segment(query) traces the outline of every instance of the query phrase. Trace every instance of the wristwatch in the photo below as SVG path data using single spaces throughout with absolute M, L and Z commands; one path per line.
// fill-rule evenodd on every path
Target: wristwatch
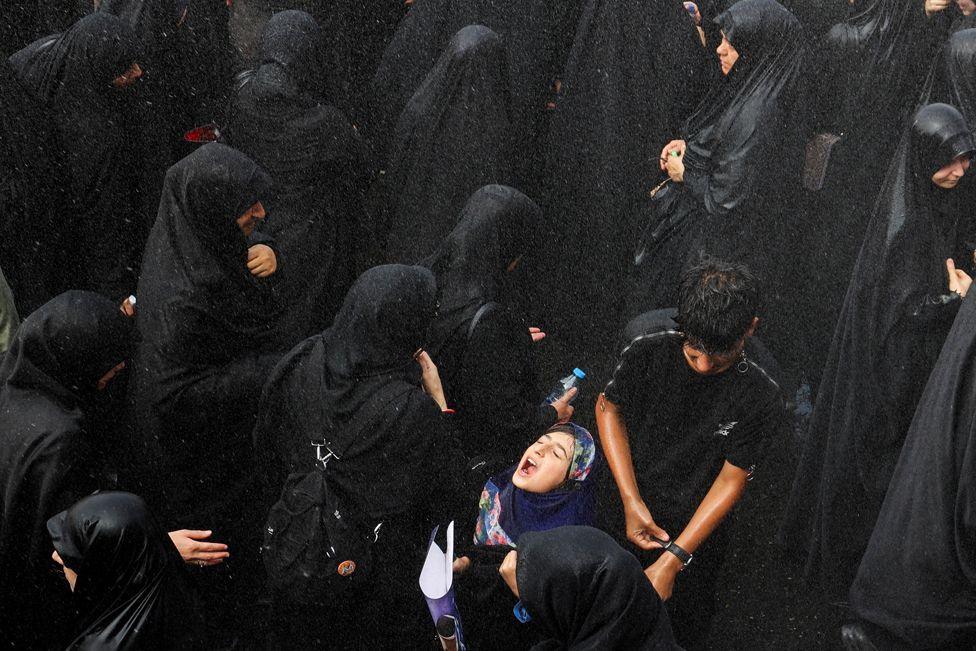
M 670 540 L 665 544 L 664 549 L 665 552 L 669 552 L 678 558 L 682 563 L 682 569 L 688 566 L 691 562 L 693 558 L 693 555 L 682 548 L 673 541 L 675 540 Z

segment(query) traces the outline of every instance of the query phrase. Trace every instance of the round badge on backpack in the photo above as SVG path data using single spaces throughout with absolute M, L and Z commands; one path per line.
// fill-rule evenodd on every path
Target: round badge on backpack
M 338 565 L 337 571 L 340 576 L 346 577 L 351 575 L 355 572 L 356 568 L 356 563 L 351 560 L 346 560 Z

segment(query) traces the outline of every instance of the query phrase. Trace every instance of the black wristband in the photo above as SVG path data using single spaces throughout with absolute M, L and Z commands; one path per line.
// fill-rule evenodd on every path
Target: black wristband
M 678 558 L 682 563 L 683 567 L 687 567 L 691 562 L 694 556 L 688 552 L 671 540 L 667 544 L 664 548 L 665 552 L 669 552 Z

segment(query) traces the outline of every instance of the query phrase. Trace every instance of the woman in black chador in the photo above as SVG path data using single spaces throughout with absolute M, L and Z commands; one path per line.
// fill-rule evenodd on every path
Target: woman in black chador
M 796 248 L 805 252 L 794 261 L 801 272 L 796 298 L 804 303 L 796 334 L 807 349 L 802 362 L 808 377 L 819 378 L 829 348 L 830 336 L 839 317 L 851 271 L 859 253 L 883 177 L 898 141 L 891 134 L 901 134 L 917 105 L 918 92 L 945 29 L 940 17 L 926 18 L 923 1 L 883 0 L 861 0 L 850 6 L 848 18 L 834 24 L 811 50 L 808 73 L 819 91 L 809 95 L 813 119 L 810 128 L 813 138 L 840 137 L 830 149 L 823 169 L 822 188 L 807 194 L 794 210 L 802 210 L 815 225 L 817 236 Z
M 517 595 L 531 619 L 530 625 L 541 629 L 545 641 L 533 647 L 534 651 L 569 649 L 584 651 L 608 650 L 669 651 L 680 648 L 675 642 L 666 608 L 635 557 L 623 549 L 607 533 L 588 527 L 567 526 L 547 531 L 525 533 L 520 538 L 513 569 L 509 558 L 502 567 L 502 576 Z
M 519 146 L 516 152 L 516 169 L 526 189 L 525 180 L 538 182 L 542 173 L 547 115 L 546 106 L 551 98 L 556 79 L 563 70 L 581 13 L 583 0 L 424 0 L 411 3 L 409 12 L 399 25 L 383 55 L 370 88 L 371 100 L 364 110 L 364 128 L 376 164 L 382 167 L 386 159 L 385 144 L 395 126 L 398 117 L 436 63 L 443 50 L 458 31 L 469 25 L 484 25 L 501 36 L 508 54 L 507 66 L 512 98 L 512 120 Z
M 212 523 L 216 534 L 231 546 L 232 564 L 209 569 L 199 578 L 211 581 L 210 589 L 234 594 L 234 605 L 226 594 L 215 600 L 221 605 L 208 618 L 208 624 L 227 636 L 239 632 L 224 617 L 232 612 L 244 618 L 248 598 L 243 587 L 232 587 L 231 579 L 248 579 L 239 563 L 246 559 L 244 535 L 260 533 L 244 525 L 241 504 L 253 462 L 250 438 L 262 386 L 280 356 L 272 351 L 277 317 L 268 285 L 276 264 L 274 252 L 260 240 L 256 225 L 265 214 L 262 201 L 271 189 L 271 178 L 252 160 L 225 145 L 211 142 L 175 165 L 167 173 L 157 219 L 149 237 L 137 292 L 139 344 L 134 358 L 129 391 L 132 456 L 138 463 L 132 480 L 167 528 L 197 528 L 202 523 Z
M 744 262 L 768 281 L 778 261 L 786 255 L 786 239 L 795 228 L 785 205 L 789 189 L 796 184 L 790 171 L 797 171 L 802 157 L 796 130 L 796 87 L 804 48 L 798 19 L 773 0 L 740 0 L 714 19 L 724 37 L 717 50 L 724 76 L 685 123 L 680 138 L 669 142 L 661 152 L 660 167 L 670 178 L 640 217 L 628 316 L 674 304 L 678 278 L 686 262 L 704 252 Z
M 428 257 L 456 224 L 458 214 L 469 196 L 485 184 L 511 182 L 513 135 L 510 112 L 510 95 L 505 49 L 501 37 L 484 26 L 469 26 L 459 31 L 447 46 L 437 64 L 410 100 L 400 117 L 390 147 L 389 164 L 374 188 L 373 215 L 376 235 L 389 261 L 413 263 Z
M 51 648 L 64 645 L 70 622 L 67 587 L 50 573 L 50 542 L 44 529 L 47 519 L 98 488 L 110 485 L 109 477 L 116 448 L 104 425 L 122 416 L 109 410 L 117 406 L 114 377 L 129 355 L 130 322 L 112 301 L 93 293 L 72 291 L 52 299 L 25 319 L 0 365 L 0 574 L 0 639 L 16 648 Z
M 549 232 L 555 236 L 548 249 L 549 255 L 536 273 L 542 281 L 537 299 L 540 311 L 533 318 L 547 317 L 547 325 L 558 340 L 572 345 L 572 355 L 563 364 L 580 364 L 589 358 L 594 341 L 611 340 L 611 332 L 618 324 L 606 315 L 617 313 L 620 291 L 608 292 L 607 288 L 618 284 L 632 257 L 634 245 L 634 205 L 659 173 L 657 152 L 673 135 L 684 117 L 697 104 L 710 77 L 706 53 L 692 19 L 679 2 L 645 2 L 641 0 L 587 0 L 584 4 L 551 116 L 546 154 L 546 194 L 544 206 Z
M 534 255 L 542 219 L 541 210 L 529 198 L 513 188 L 495 185 L 482 188 L 472 195 L 460 216 L 460 221 L 428 263 L 438 282 L 438 315 L 433 324 L 428 350 L 438 365 L 446 394 L 457 411 L 457 424 L 466 456 L 488 461 L 493 471 L 517 461 L 526 441 L 540 435 L 557 420 L 556 408 L 541 404 L 528 321 L 521 312 L 517 294 L 516 271 L 523 259 Z
M 972 297 L 965 300 L 921 397 L 874 529 L 850 592 L 850 601 L 856 614 L 865 621 L 868 634 L 878 649 L 976 649 L 976 522 L 973 511 L 976 470 L 976 385 L 976 306 Z
M 866 546 L 920 394 L 958 309 L 960 294 L 965 294 L 967 275 L 955 269 L 950 257 L 959 261 L 960 235 L 968 232 L 968 212 L 954 208 L 951 192 L 967 169 L 976 144 L 961 113 L 944 103 L 922 106 L 903 138 L 889 170 L 854 272 L 834 336 L 782 531 L 785 541 L 806 563 L 806 577 L 819 582 L 827 599 L 844 599 Z
M 286 11 L 275 14 L 266 26 L 260 45 L 260 67 L 247 75 L 233 102 L 223 141 L 249 155 L 270 174 L 276 191 L 266 206 L 273 217 L 267 225 L 286 263 L 276 278 L 275 288 L 283 308 L 282 334 L 288 347 L 328 326 L 356 275 L 357 250 L 368 244 L 358 235 L 362 201 L 359 185 L 363 169 L 359 138 L 346 117 L 336 108 L 316 98 L 314 88 L 320 31 L 312 16 L 300 11 Z
M 7 216 L 9 233 L 2 233 L 5 259 L 11 277 L 19 306 L 25 314 L 66 288 L 92 289 L 118 299 L 131 288 L 133 279 L 128 275 L 125 243 L 128 239 L 129 199 L 125 191 L 124 170 L 131 164 L 127 116 L 127 87 L 140 77 L 138 46 L 133 30 L 117 17 L 99 13 L 82 19 L 62 34 L 42 38 L 9 58 L 9 65 L 15 82 L 6 89 L 18 97 L 19 110 L 27 114 L 31 137 L 16 150 L 5 155 L 24 156 L 30 163 L 24 183 L 24 192 L 46 195 L 43 201 L 33 201 L 29 209 L 17 208 L 15 220 Z
M 106 492 L 87 497 L 49 519 L 45 525 L 49 535 L 48 556 L 63 567 L 64 578 L 73 592 L 72 600 L 78 615 L 76 634 L 67 649 L 111 651 L 130 649 L 173 649 L 201 648 L 202 642 L 199 636 L 204 611 L 191 588 L 180 555 L 167 534 L 151 514 L 142 499 L 130 493 Z M 54 554 L 49 553 L 53 542 Z
M 330 329 L 301 343 L 278 364 L 264 391 L 254 440 L 266 470 L 258 488 L 264 515 L 283 487 L 318 467 L 315 443 L 322 444 L 320 455 L 332 455 L 326 467 L 326 481 L 350 517 L 362 523 L 363 533 L 377 533 L 369 566 L 361 569 L 367 579 L 322 603 L 289 603 L 284 596 L 278 598 L 274 646 L 281 648 L 364 648 L 372 645 L 420 649 L 430 625 L 416 583 L 431 529 L 448 511 L 436 508 L 441 497 L 457 498 L 454 479 L 464 467 L 456 458 L 442 412 L 446 408 L 436 369 L 422 350 L 436 309 L 436 290 L 433 274 L 421 267 L 386 265 L 367 270 L 354 284 Z

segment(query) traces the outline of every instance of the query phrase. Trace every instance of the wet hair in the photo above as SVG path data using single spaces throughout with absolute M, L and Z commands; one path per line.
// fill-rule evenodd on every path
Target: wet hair
M 757 277 L 744 265 L 724 261 L 706 256 L 697 264 L 684 271 L 681 278 L 679 290 L 678 311 L 675 320 L 686 340 L 692 347 L 705 353 L 718 355 L 730 352 L 746 333 L 761 308 Z

